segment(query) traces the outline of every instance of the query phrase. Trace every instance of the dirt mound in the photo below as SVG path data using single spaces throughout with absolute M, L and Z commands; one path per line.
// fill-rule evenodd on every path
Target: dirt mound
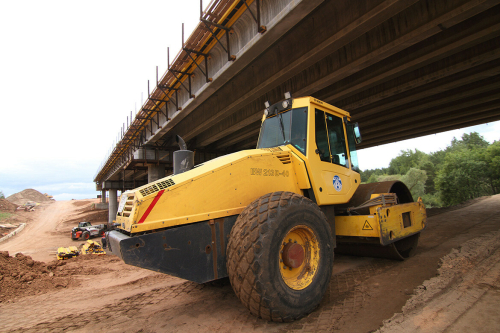
M 73 215 L 72 217 L 68 219 L 63 222 L 65 224 L 71 224 L 80 222 L 84 221 L 87 222 L 91 222 L 92 224 L 107 223 L 108 219 L 108 210 L 95 210 L 95 203 L 83 202 L 83 206 L 80 201 L 78 205 L 75 201 L 74 205 L 81 208 L 77 210 L 78 214 Z
M 0 199 L 0 211 L 5 212 L 11 212 L 9 213 L 15 212 L 18 206 L 18 205 L 15 204 L 11 202 L 6 199 Z
M 48 202 L 52 201 L 48 197 L 41 193 L 33 189 L 26 189 L 22 191 L 14 194 L 6 198 L 6 199 L 12 203 L 19 205 L 24 205 L 26 202 L 31 201 L 37 202 L 39 203 L 44 202 Z
M 19 253 L 12 257 L 7 251 L 0 251 L 0 303 L 29 295 L 48 293 L 56 289 L 79 286 L 74 275 L 97 275 L 115 271 L 109 267 L 109 263 L 120 260 L 113 256 L 82 255 L 68 260 L 55 260 L 47 264 L 43 262 L 35 261 L 30 257 Z
M 67 263 L 64 261 L 54 261 L 48 264 L 32 260 L 32 258 L 19 253 L 12 258 L 7 251 L 0 251 L 0 302 L 4 302 L 15 298 L 29 295 L 46 293 L 55 289 L 68 287 L 70 284 L 75 283 L 72 277 L 68 277 L 63 272 L 62 266 Z

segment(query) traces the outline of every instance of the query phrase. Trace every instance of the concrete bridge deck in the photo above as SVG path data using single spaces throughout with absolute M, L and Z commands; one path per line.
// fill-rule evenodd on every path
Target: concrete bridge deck
M 190 149 L 196 150 L 196 163 L 234 151 L 254 147 L 257 140 L 264 102 L 282 100 L 284 92 L 291 91 L 294 96 L 310 95 L 351 112 L 354 121 L 359 122 L 363 136 L 363 148 L 492 121 L 500 119 L 500 0 L 361 0 L 357 1 L 285 0 L 234 1 L 222 0 L 212 2 L 202 15 L 200 23 L 158 83 L 108 159 L 99 170 L 94 180 L 100 189 L 126 189 L 135 187 L 163 176 L 171 169 L 172 151 L 176 149 L 173 138 L 176 133 L 185 139 Z

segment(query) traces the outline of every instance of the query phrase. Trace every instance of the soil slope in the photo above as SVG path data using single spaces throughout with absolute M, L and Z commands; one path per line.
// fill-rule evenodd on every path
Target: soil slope
M 313 313 L 293 323 L 270 323 L 251 315 L 235 296 L 227 280 L 201 285 L 170 276 L 125 265 L 112 255 L 89 259 L 68 260 L 67 264 L 50 270 L 58 278 L 70 278 L 67 284 L 48 289 L 44 294 L 22 293 L 4 297 L 0 305 L 0 332 L 74 331 L 79 332 L 99 331 L 114 332 L 226 332 L 241 331 L 264 332 L 310 331 L 371 332 L 380 328 L 384 321 L 403 311 L 403 317 L 414 315 L 429 319 L 424 326 L 434 332 L 449 331 L 455 323 L 464 322 L 463 330 L 480 313 L 497 313 L 500 306 L 498 294 L 498 259 L 499 237 L 487 238 L 488 246 L 480 248 L 480 244 L 486 244 L 486 236 L 496 234 L 500 229 L 500 195 L 481 199 L 462 208 L 444 211 L 428 219 L 427 229 L 422 232 L 417 255 L 403 262 L 380 259 L 336 255 L 331 282 L 322 303 Z M 20 251 L 34 260 L 49 263 L 55 256 L 49 252 L 57 247 L 78 244 L 69 238 L 69 229 L 92 211 L 83 209 L 92 202 L 79 206 L 68 200 L 45 206 L 23 232 L 0 245 L 0 250 L 9 251 L 11 260 L 15 253 Z M 449 325 L 440 325 L 440 313 L 447 309 L 444 304 L 460 303 L 469 311 L 461 311 L 455 321 L 448 318 Z M 428 295 L 423 294 L 432 278 L 451 276 L 439 291 Z M 413 330 L 409 325 L 415 325 L 415 321 L 408 317 L 410 322 L 400 321 L 395 331 L 421 332 L 422 324 Z M 454 301 L 440 302 L 435 306 L 433 302 L 455 287 Z M 469 289 L 479 293 L 463 297 L 458 297 Z M 407 301 L 416 297 L 422 302 Z M 22 279 L 24 274 L 10 278 Z

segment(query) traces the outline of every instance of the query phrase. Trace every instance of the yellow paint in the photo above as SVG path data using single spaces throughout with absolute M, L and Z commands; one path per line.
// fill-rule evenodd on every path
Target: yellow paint
M 425 227 L 426 221 L 426 214 L 425 207 L 421 201 L 416 202 L 382 207 L 381 205 L 376 206 L 369 208 L 376 213 L 371 215 L 335 216 L 335 227 L 337 236 L 370 237 L 375 237 L 379 238 L 382 245 L 386 245 L 392 242 L 422 231 Z M 403 214 L 410 215 L 411 224 L 405 227 L 403 221 Z M 367 222 L 373 230 L 368 229 L 365 222 Z
M 306 156 L 291 145 L 263 149 L 245 150 L 208 161 L 184 173 L 164 178 L 131 191 L 124 192 L 124 208 L 117 214 L 116 222 L 120 224 L 120 228 L 131 233 L 137 233 L 236 215 L 253 201 L 268 193 L 278 191 L 288 191 L 303 195 L 305 190 L 312 189 L 318 205 L 329 205 L 342 204 L 349 201 L 360 184 L 360 175 L 352 169 L 335 164 L 321 161 L 316 151 L 315 128 L 315 108 L 338 117 L 350 117 L 347 112 L 311 97 L 293 99 L 293 108 L 308 107 L 308 119 Z M 425 227 L 426 218 L 424 205 L 419 202 L 387 207 L 375 206 L 370 208 L 370 215 L 362 216 L 335 216 L 336 234 L 340 236 L 377 237 L 383 245 L 420 231 Z M 412 224 L 406 227 L 403 224 L 403 213 L 410 217 Z M 338 176 L 343 186 L 334 188 L 334 180 Z M 289 282 L 297 288 L 301 282 Z M 282 272 L 287 279 L 292 278 L 288 273 Z M 344 123 L 344 135 L 346 130 Z
M 347 236 L 370 237 L 380 237 L 379 222 L 376 216 L 368 215 L 355 215 L 351 216 L 335 216 L 335 227 L 337 236 Z M 368 222 L 372 229 L 371 230 L 364 228 L 365 222 Z
M 321 161 L 319 155 L 315 152 L 317 148 L 315 138 L 315 108 L 338 117 L 350 117 L 349 113 L 327 103 L 318 100 L 312 97 L 304 97 L 293 100 L 293 108 L 308 107 L 308 136 L 305 162 L 308 171 L 312 186 L 318 205 L 326 205 L 339 204 L 348 202 L 356 190 L 360 183 L 360 175 L 351 169 L 335 164 Z M 333 176 L 339 176 L 342 182 L 342 188 L 340 192 L 334 189 L 333 182 Z M 344 141 L 347 142 L 347 136 Z M 345 132 L 345 124 L 344 126 L 344 134 Z
M 291 229 L 283 239 L 281 243 L 280 252 L 278 256 L 281 277 L 288 287 L 295 290 L 302 290 L 311 284 L 317 272 L 320 260 L 321 252 L 317 238 L 312 230 L 306 226 L 300 225 Z M 282 258 L 284 246 L 289 242 L 296 243 L 302 246 L 304 253 L 304 261 L 299 267 L 293 268 L 285 266 Z
M 264 194 L 276 191 L 287 191 L 302 194 L 301 187 L 306 185 L 303 175 L 297 176 L 293 165 L 300 163 L 298 159 L 292 157 L 291 149 L 283 147 L 278 152 L 270 149 L 248 150 L 228 155 L 206 162 L 187 172 L 173 176 L 167 177 L 134 190 L 135 204 L 127 213 L 128 217 L 118 215 L 116 221 L 121 224 L 123 229 L 134 233 L 185 224 L 239 214 L 250 203 Z M 166 188 L 143 223 L 138 223 L 159 192 L 155 192 L 143 197 L 140 191 L 154 184 L 161 183 L 169 179 L 176 184 Z M 132 193 L 124 193 L 128 197 Z M 297 170 L 302 170 L 299 164 Z

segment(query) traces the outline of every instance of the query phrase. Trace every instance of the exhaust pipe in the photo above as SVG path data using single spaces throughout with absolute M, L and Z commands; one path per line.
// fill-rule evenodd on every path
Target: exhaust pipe
M 187 145 L 183 139 L 178 135 L 176 135 L 176 142 L 179 146 L 181 151 L 182 150 L 187 150 Z
M 194 151 L 187 150 L 187 146 L 184 140 L 180 136 L 176 135 L 176 141 L 178 145 L 179 143 L 180 150 L 173 152 L 173 173 L 174 175 L 182 173 L 191 170 L 194 166 Z

